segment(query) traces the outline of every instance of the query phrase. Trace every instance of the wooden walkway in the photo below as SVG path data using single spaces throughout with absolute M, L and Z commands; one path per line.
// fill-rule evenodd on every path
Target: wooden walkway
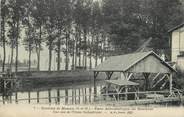
M 127 106 L 138 105 L 142 105 L 157 104 L 161 104 L 165 105 L 163 104 L 175 103 L 175 104 L 177 103 L 179 105 L 183 105 L 184 103 L 183 104 L 184 100 L 184 96 L 180 97 L 171 97 L 156 99 L 146 99 L 132 100 L 128 100 L 112 101 L 101 101 L 94 103 L 97 104 L 106 105 L 121 106 Z

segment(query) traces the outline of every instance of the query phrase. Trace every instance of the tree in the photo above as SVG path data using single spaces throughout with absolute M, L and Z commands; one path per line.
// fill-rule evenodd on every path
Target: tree
M 1 38 L 0 42 L 2 42 L 3 50 L 3 57 L 2 68 L 2 72 L 6 71 L 5 70 L 6 56 L 6 43 L 5 30 L 6 32 L 5 27 L 6 23 L 7 13 L 8 12 L 6 0 L 1 0 Z
M 29 71 L 31 67 L 31 56 L 35 49 L 37 57 L 37 70 L 40 70 L 40 54 L 42 49 L 42 45 L 45 43 L 49 51 L 48 53 L 49 57 L 48 70 L 51 71 L 53 49 L 57 54 L 57 70 L 60 70 L 60 64 L 61 52 L 63 52 L 65 56 L 65 70 L 69 70 L 69 59 L 72 58 L 72 69 L 78 66 L 88 67 L 87 62 L 89 57 L 89 67 L 92 68 L 92 59 L 95 58 L 95 65 L 97 65 L 99 60 L 103 61 L 105 55 L 107 57 L 107 51 L 111 55 L 121 54 L 133 52 L 139 48 L 143 42 L 152 37 L 151 47 L 156 51 L 162 49 L 168 50 L 168 39 L 169 37 L 167 31 L 172 27 L 181 23 L 184 18 L 183 5 L 181 0 L 132 0 L 134 1 L 126 0 L 104 0 L 100 1 L 86 0 L 1 0 L 2 7 L 1 8 L 1 44 L 4 53 L 2 69 L 4 72 L 6 61 L 6 43 L 11 47 L 11 67 L 13 63 L 14 49 L 16 49 L 15 71 L 18 71 L 18 49 L 19 45 L 22 41 L 20 37 L 25 32 L 25 37 L 23 41 L 25 48 L 29 53 Z M 8 27 L 5 31 L 6 24 Z
M 42 45 L 41 45 L 43 41 L 44 30 L 42 28 L 45 23 L 46 11 L 46 0 L 33 0 L 33 5 L 31 13 L 31 15 L 33 18 L 33 22 L 34 28 L 35 26 L 37 30 L 36 31 L 37 36 L 38 34 L 38 38 L 35 39 L 36 48 L 37 58 L 37 69 L 39 72 L 40 68 L 40 53 L 42 49 Z
M 56 13 L 57 13 L 56 10 L 57 10 L 56 7 L 56 2 L 52 0 L 48 0 L 47 3 L 46 19 L 45 27 L 47 32 L 46 44 L 47 44 L 49 51 L 49 64 L 48 71 L 51 71 L 52 55 L 52 51 L 54 47 L 53 48 L 54 44 L 53 46 L 54 41 L 56 38 L 58 34 L 58 30 L 55 29 L 57 29 L 56 24 L 57 24 Z
M 29 26 L 29 27 L 25 32 L 26 36 L 24 40 L 24 43 L 23 43 L 25 46 L 25 50 L 29 52 L 28 61 L 28 71 L 32 70 L 31 69 L 31 57 L 33 50 L 34 52 L 35 47 L 35 43 L 34 39 L 36 38 L 36 34 L 35 29 L 33 26 Z
M 168 48 L 168 32 L 167 34 L 168 29 L 176 25 L 181 23 L 183 19 L 183 11 L 180 0 L 171 1 L 173 0 L 136 0 L 132 1 L 126 0 L 119 0 L 115 2 L 112 0 L 104 0 L 102 3 L 104 17 L 104 21 L 107 26 L 106 31 L 110 36 L 113 45 L 117 53 L 118 54 L 123 53 L 127 53 L 135 51 L 141 44 L 144 41 L 150 38 L 154 38 L 153 39 L 151 46 L 155 51 Z M 163 43 L 164 44 L 159 44 L 159 43 Z
M 100 41 L 99 42 L 100 36 L 104 27 L 102 26 L 104 25 L 103 22 L 103 17 L 102 10 L 100 6 L 100 3 L 98 2 L 94 2 L 93 4 L 92 11 L 91 30 L 92 37 L 91 44 L 92 47 L 90 47 L 90 68 L 92 67 L 91 58 L 92 54 L 95 58 L 95 66 L 97 66 L 98 62 L 98 57 L 100 54 L 100 49 L 99 45 Z
M 24 38 L 23 43 L 25 46 L 25 50 L 28 51 L 29 54 L 28 59 L 28 71 L 32 70 L 31 69 L 31 60 L 32 52 L 34 51 L 35 47 L 35 41 L 34 41 L 36 37 L 36 30 L 33 25 L 32 21 L 31 12 L 33 5 L 33 1 L 27 1 L 25 5 L 25 13 L 22 23 L 23 21 L 22 25 L 23 24 L 25 29 L 25 33 L 26 37 Z
M 140 4 L 138 0 L 131 1 L 127 0 L 120 1 L 116 2 L 112 2 L 112 0 L 108 0 L 109 2 L 104 1 L 104 6 L 103 13 L 104 11 L 105 21 L 107 25 L 108 23 L 108 29 L 110 36 L 110 37 L 112 40 L 113 45 L 115 45 L 117 53 L 123 53 L 132 52 L 136 50 L 139 46 L 140 45 L 139 40 L 141 39 L 141 35 L 139 26 L 142 26 L 139 24 L 141 24 L 138 16 L 140 7 Z M 109 7 L 112 7 L 112 9 L 109 9 Z
M 82 62 L 84 67 L 87 67 L 87 55 L 88 51 L 87 40 L 88 40 L 87 38 L 89 35 L 89 33 L 91 13 L 92 0 L 77 0 L 74 6 L 74 14 L 73 18 L 74 16 L 75 27 L 75 31 L 76 35 L 75 33 L 76 45 L 76 59 L 77 61 L 77 56 L 79 57 L 79 61 L 78 62 L 79 66 L 81 66 L 81 54 L 83 50 L 83 60 Z
M 75 32 L 76 48 L 76 58 L 75 56 L 76 60 L 76 64 L 77 62 L 77 55 L 79 59 L 78 60 L 78 66 L 81 66 L 81 45 L 82 37 L 81 39 L 82 31 L 82 24 L 81 26 L 82 22 L 82 18 L 83 16 L 82 12 L 83 8 L 82 10 L 83 4 L 83 0 L 76 0 L 76 3 L 74 5 L 73 18 L 75 25 Z
M 58 35 L 56 40 L 55 41 L 55 45 L 56 45 L 55 49 L 57 53 L 57 69 L 59 72 L 60 68 L 60 57 L 61 59 L 60 54 L 62 49 L 61 45 L 67 44 L 65 43 L 67 42 L 63 39 L 66 39 L 66 35 L 65 30 L 66 32 L 66 28 L 71 22 L 71 2 L 69 1 L 63 0 L 59 0 L 58 2 L 57 0 L 55 5 L 56 11 L 56 30 L 58 31 L 57 33 Z M 66 67 L 67 62 L 65 65 Z M 66 52 L 65 55 L 66 57 Z
M 83 63 L 84 63 L 83 65 L 86 69 L 87 65 L 87 52 L 88 48 L 87 43 L 87 36 L 89 32 L 89 27 L 91 15 L 91 9 L 92 1 L 90 0 L 84 0 L 83 3 L 82 11 L 81 11 L 83 16 L 86 16 L 81 18 L 83 19 L 81 19 L 82 21 L 81 25 L 83 30 L 83 37 L 84 35 L 83 40 L 83 42 L 81 46 L 84 52 L 83 53 Z
M 67 14 L 65 18 L 65 22 L 64 25 L 65 23 L 64 27 L 65 41 L 65 52 L 64 50 L 65 56 L 65 61 L 66 59 L 65 64 L 65 70 L 68 70 L 69 64 L 69 40 L 71 37 L 72 22 L 72 16 L 71 5 L 70 4 L 72 3 L 69 3 L 67 10 L 64 12 Z
M 183 11 L 181 1 L 179 0 L 159 0 L 153 1 L 155 0 L 150 0 L 147 4 L 148 7 L 147 12 L 148 10 L 147 16 L 148 16 L 151 23 L 150 22 L 149 35 L 153 38 L 153 42 L 151 46 L 153 47 L 155 51 L 159 53 L 158 49 L 159 50 L 162 49 L 166 51 L 167 53 L 171 50 L 167 49 L 169 48 L 169 36 L 167 31 L 171 28 L 179 24 L 181 24 L 184 19 L 183 15 Z M 161 43 L 163 44 L 160 44 Z
M 21 28 L 20 27 L 22 19 L 24 16 L 24 11 L 25 7 L 24 6 L 26 2 L 25 0 L 9 0 L 8 3 L 9 12 L 10 12 L 11 21 L 14 26 L 11 28 L 15 28 L 14 32 L 15 36 L 14 34 L 15 42 L 16 53 L 15 68 L 15 72 L 19 71 L 18 70 L 18 54 L 19 40 Z
M 16 39 L 15 41 L 15 35 L 17 35 L 16 32 L 16 24 L 15 20 L 13 20 L 12 14 L 9 14 L 9 19 L 8 17 L 7 23 L 9 27 L 8 33 L 7 36 L 9 39 L 8 38 L 7 42 L 11 49 L 11 53 L 10 66 L 10 70 L 12 70 L 13 60 L 14 54 L 14 50 L 16 46 L 16 41 L 15 43 Z

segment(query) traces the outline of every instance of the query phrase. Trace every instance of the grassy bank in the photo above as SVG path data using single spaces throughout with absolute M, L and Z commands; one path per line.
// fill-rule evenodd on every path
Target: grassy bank
M 38 88 L 47 87 L 45 88 L 51 87 L 64 86 L 71 85 L 75 83 L 86 82 L 93 82 L 93 72 L 88 70 L 82 70 L 78 71 L 43 71 L 23 72 L 19 72 L 17 73 L 17 77 L 19 80 L 19 84 L 20 84 L 18 88 L 20 90 L 25 90 Z M 98 78 L 98 80 L 100 80 L 105 77 L 100 74 Z
M 19 72 L 18 71 L 17 76 L 20 82 L 19 90 L 25 90 L 41 88 L 46 87 L 44 88 L 55 87 L 65 86 L 64 87 L 70 86 L 76 83 L 86 82 L 94 84 L 93 83 L 93 71 L 87 70 L 81 70 L 79 71 L 41 71 L 23 72 Z M 173 81 L 173 86 L 176 88 L 184 90 L 184 74 L 178 73 L 174 76 Z M 97 78 L 97 80 L 101 80 L 105 78 L 105 74 L 101 73 L 100 73 Z

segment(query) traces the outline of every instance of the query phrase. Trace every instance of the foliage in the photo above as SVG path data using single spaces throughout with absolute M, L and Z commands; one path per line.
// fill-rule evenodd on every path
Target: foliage
M 13 48 L 19 41 L 23 41 L 26 50 L 32 51 L 35 49 L 39 57 L 42 47 L 42 43 L 45 43 L 50 51 L 55 50 L 60 58 L 60 52 L 64 53 L 66 57 L 72 56 L 74 65 L 74 58 L 79 58 L 78 64 L 80 65 L 81 56 L 83 55 L 85 59 L 83 59 L 84 63 L 87 61 L 87 57 L 93 57 L 97 60 L 98 58 L 102 58 L 109 55 L 133 52 L 139 48 L 145 40 L 152 38 L 151 47 L 155 50 L 164 50 L 168 53 L 169 43 L 169 35 L 167 31 L 172 27 L 181 23 L 184 19 L 184 8 L 181 0 L 103 0 L 99 1 L 93 0 L 7 0 L 6 12 L 2 12 L 1 16 L 7 14 L 6 22 L 8 25 L 6 32 L 7 36 L 6 43 Z M 26 37 L 22 40 L 15 40 L 21 37 L 21 35 L 19 35 L 25 32 L 21 30 L 22 26 L 25 30 Z M 16 25 L 20 22 L 20 26 Z M 52 55 L 48 58 L 51 59 Z

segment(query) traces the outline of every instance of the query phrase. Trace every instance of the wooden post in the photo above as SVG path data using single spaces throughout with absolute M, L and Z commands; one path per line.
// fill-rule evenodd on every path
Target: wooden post
M 83 104 L 85 102 L 84 93 L 84 89 L 82 87 L 82 92 Z
M 113 72 L 105 72 L 107 77 L 106 76 L 106 80 L 110 80 L 112 75 L 113 75 Z M 110 85 L 111 84 L 106 84 L 106 92 L 105 99 L 107 99 L 109 95 L 108 94 L 109 89 Z
M 4 100 L 5 96 L 3 94 L 2 96 L 3 104 L 5 104 L 5 98 Z
M 68 89 L 65 89 L 65 104 L 68 104 Z
M 74 89 L 72 87 L 72 104 L 74 104 Z
M 74 100 L 75 104 L 77 104 L 76 101 L 76 88 L 74 91 Z
M 15 94 L 15 102 L 18 103 L 18 95 L 16 91 Z
M 139 86 L 137 89 L 137 100 L 139 100 Z
M 172 74 L 171 72 L 169 80 L 170 84 L 169 86 L 170 94 L 171 96 L 172 94 Z
M 150 73 L 143 73 L 143 74 L 145 78 L 145 89 L 146 91 L 149 90 L 149 77 Z
M 14 87 L 14 81 L 15 80 L 11 81 L 11 85 L 10 88 L 13 89 Z
M 60 91 L 61 90 L 57 89 L 57 103 L 60 104 Z
M 108 96 L 109 87 L 110 85 L 106 83 L 106 87 L 105 92 L 106 96 L 105 94 L 105 100 L 107 100 Z
M 7 81 L 3 80 L 4 81 L 3 86 L 3 87 L 6 91 L 6 82 Z
M 28 103 L 30 103 L 30 91 L 28 91 Z
M 10 100 L 10 103 L 12 103 L 12 95 L 9 96 Z
M 122 91 L 123 87 L 119 86 L 117 86 L 119 87 L 114 89 L 118 92 L 116 93 L 120 94 Z M 121 98 L 120 97 L 120 99 L 121 99 Z
M 125 85 L 125 100 L 128 100 L 128 94 L 127 96 L 128 89 L 127 85 L 126 87 Z
M 118 95 L 117 99 L 119 102 L 120 98 L 121 88 L 119 85 L 117 91 Z
M 95 70 L 94 75 L 94 102 L 96 97 L 97 97 L 97 92 L 96 83 L 96 79 L 99 73 L 100 72 L 96 72 Z
M 134 100 L 137 100 L 137 92 L 135 92 L 135 95 Z
M 96 80 L 95 82 L 96 78 L 94 81 L 94 98 L 96 98 L 97 93 L 96 84 Z
M 79 105 L 80 103 L 80 95 L 81 97 L 80 91 L 80 87 L 79 90 Z
M 89 89 L 89 101 L 91 104 L 91 86 Z
M 96 85 L 96 72 L 94 72 L 94 100 L 95 100 L 97 92 Z
M 85 102 L 86 104 L 87 100 L 86 88 L 84 90 L 85 100 Z
M 37 91 L 37 103 L 39 103 L 39 91 Z
M 48 93 L 48 100 L 50 104 L 51 102 L 51 90 L 49 88 Z

